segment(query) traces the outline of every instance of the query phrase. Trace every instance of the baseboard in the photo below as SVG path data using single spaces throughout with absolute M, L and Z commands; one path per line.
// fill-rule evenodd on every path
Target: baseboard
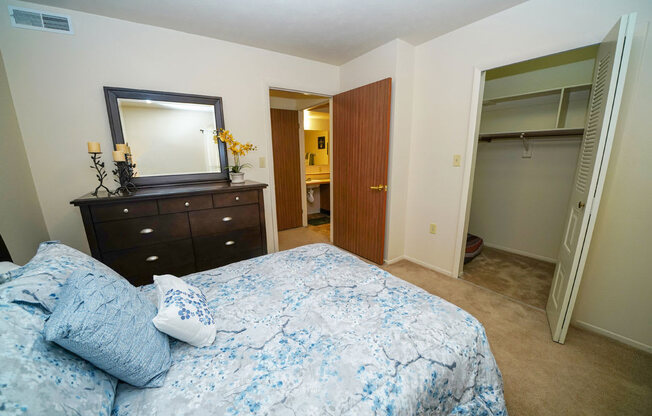
M 405 256 L 401 255 L 402 256 L 399 256 L 390 260 L 385 259 L 384 262 L 384 264 L 389 265 L 393 264 L 405 259 Z
M 452 277 L 452 273 L 451 272 L 435 266 L 429 264 L 406 255 L 402 255 L 395 258 L 388 260 L 384 260 L 384 264 L 389 265 L 396 263 L 402 260 L 406 260 L 439 273 L 447 276 Z
M 484 241 L 484 246 L 516 254 L 523 256 L 556 264 L 557 263 L 557 259 L 552 258 L 516 249 L 506 247 Z
M 414 263 L 426 268 L 445 275 L 449 277 L 455 277 L 452 275 L 452 271 L 446 270 L 437 266 L 432 265 L 422 261 L 416 259 L 406 255 L 405 256 L 404 254 L 403 259 Z
M 640 342 L 618 334 L 610 331 L 588 323 L 581 321 L 574 320 L 570 323 L 577 327 L 615 340 L 628 345 L 634 348 L 644 351 L 648 353 L 652 353 L 652 346 Z

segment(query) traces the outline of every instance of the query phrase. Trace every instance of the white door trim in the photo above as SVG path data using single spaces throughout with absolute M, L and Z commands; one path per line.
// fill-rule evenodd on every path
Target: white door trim
M 466 235 L 468 231 L 468 224 L 470 216 L 472 191 L 478 140 L 477 139 L 479 132 L 486 71 L 476 67 L 474 69 L 472 91 L 471 113 L 470 114 L 467 140 L 466 153 L 464 160 L 463 177 L 463 185 L 460 203 L 460 213 L 458 219 L 456 246 L 454 261 L 452 267 L 452 277 L 459 278 L 463 269 L 464 256 L 466 245 Z
M 266 153 L 268 176 L 267 200 L 269 204 L 271 229 L 267 234 L 269 239 L 271 236 L 272 247 L 268 250 L 270 253 L 279 251 L 277 216 L 275 194 L 273 151 L 271 124 L 271 110 L 270 97 L 269 93 L 270 89 L 301 93 L 308 93 L 312 95 L 318 95 L 329 99 L 332 103 L 332 95 L 328 94 L 311 92 L 310 88 L 297 85 L 278 86 L 283 84 L 276 81 L 267 80 L 262 82 L 263 86 L 262 91 L 264 95 L 265 109 L 266 110 L 265 117 L 266 126 L 265 127 L 267 152 Z

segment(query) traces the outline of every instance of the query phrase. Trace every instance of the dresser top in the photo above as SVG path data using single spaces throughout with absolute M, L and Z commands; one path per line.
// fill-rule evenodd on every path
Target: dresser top
M 109 196 L 106 191 L 99 192 L 97 197 L 88 193 L 70 202 L 74 206 L 136 201 L 199 194 L 234 192 L 267 188 L 267 184 L 247 180 L 245 183 L 237 184 L 233 184 L 229 182 L 216 182 L 200 184 L 178 185 L 144 188 L 132 193 L 131 195 L 115 195 Z

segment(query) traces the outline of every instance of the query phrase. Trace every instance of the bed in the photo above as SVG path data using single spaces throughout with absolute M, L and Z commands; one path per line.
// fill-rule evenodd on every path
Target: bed
M 442 414 L 497 415 L 506 414 L 503 396 L 502 380 L 481 324 L 465 311 L 343 251 L 330 245 L 316 244 L 265 256 L 187 276 L 186 281 L 200 288 L 209 300 L 218 324 L 217 338 L 212 346 L 200 349 L 172 340 L 172 364 L 163 387 L 155 389 L 139 389 L 119 383 L 113 415 L 248 414 L 312 415 L 317 414 Z
M 216 339 L 210 347 L 198 348 L 170 338 L 172 364 L 161 388 L 138 388 L 119 381 L 111 407 L 112 415 L 201 415 L 272 414 L 276 415 L 367 414 L 405 415 L 417 414 L 506 415 L 501 375 L 492 354 L 482 325 L 465 311 L 331 245 L 316 244 L 255 258 L 216 269 L 185 276 L 184 280 L 204 291 L 218 326 Z M 105 377 L 96 383 L 109 398 L 114 379 Z M 56 388 L 32 376 L 40 391 L 47 387 L 48 397 L 56 397 Z M 64 374 L 61 386 L 73 386 L 82 374 Z M 35 311 L 31 310 L 20 319 L 30 319 L 35 327 L 43 324 Z M 154 287 L 150 285 L 139 289 L 154 302 Z M 66 351 L 54 348 L 60 360 L 72 360 Z M 77 357 L 82 363 L 73 364 L 96 377 Z M 18 290 L 20 278 L 12 283 Z M 24 313 L 14 307 L 12 314 Z M 10 349 L 17 341 L 4 345 Z

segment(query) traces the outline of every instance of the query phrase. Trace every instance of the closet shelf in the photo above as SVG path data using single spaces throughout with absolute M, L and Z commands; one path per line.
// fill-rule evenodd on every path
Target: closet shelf
M 586 84 L 578 84 L 559 87 L 546 89 L 527 92 L 516 94 L 501 96 L 490 98 L 485 98 L 483 101 L 483 105 L 491 105 L 507 101 L 520 100 L 539 97 L 548 95 L 561 94 L 565 91 L 580 91 L 585 90 L 590 91 L 593 84 L 590 83 Z
M 554 129 L 534 130 L 516 131 L 489 133 L 483 133 L 479 134 L 479 140 L 489 142 L 496 139 L 511 139 L 534 138 L 569 136 L 581 139 L 584 133 L 584 128 L 556 128 Z

